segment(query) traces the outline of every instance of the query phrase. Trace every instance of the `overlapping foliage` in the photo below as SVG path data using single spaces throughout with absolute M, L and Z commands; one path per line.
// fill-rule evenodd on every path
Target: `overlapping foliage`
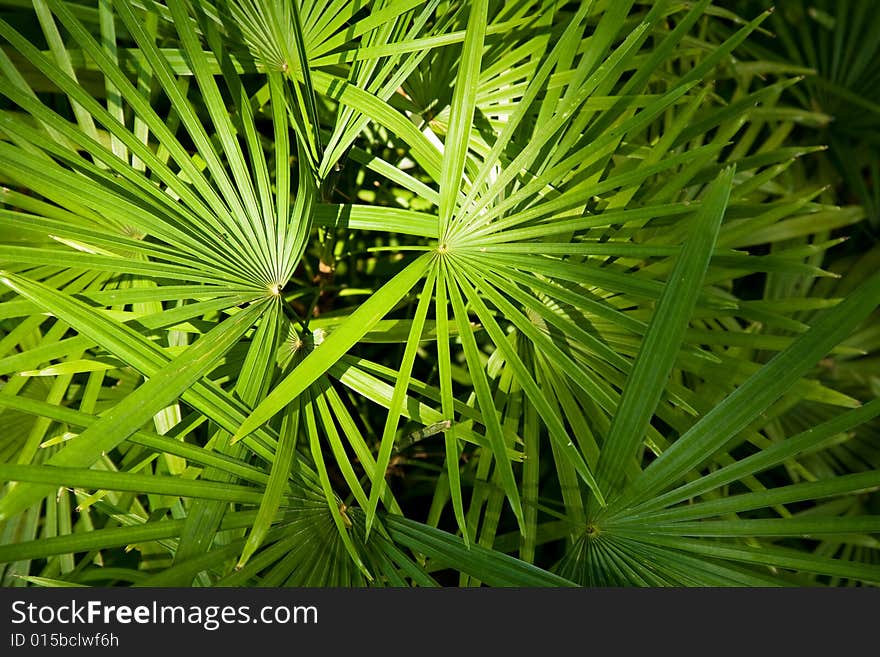
M 791 111 L 800 114 L 801 126 L 793 130 L 789 140 L 793 142 L 818 139 L 829 147 L 827 153 L 809 164 L 810 175 L 827 182 L 834 193 L 846 203 L 859 203 L 865 210 L 868 220 L 861 223 L 857 232 L 875 241 L 880 233 L 880 92 L 877 85 L 880 75 L 876 62 L 880 51 L 880 42 L 877 38 L 880 22 L 875 3 L 870 0 L 817 0 L 808 2 L 783 2 L 767 24 L 773 33 L 757 36 L 746 45 L 747 56 L 773 61 L 777 70 L 804 76 L 804 82 L 788 89 L 786 101 L 792 104 Z M 771 6 L 766 0 L 727 0 L 726 4 L 739 11 L 755 12 Z M 717 24 L 717 38 L 724 38 L 729 29 Z
M 832 272 L 821 267 L 864 211 L 821 202 L 822 185 L 791 174 L 792 163 L 818 149 L 785 142 L 799 114 L 779 103 L 782 91 L 799 82 L 769 60 L 740 61 L 742 47 L 768 15 L 746 22 L 709 2 L 350 0 L 93 1 L 2 2 L 0 157 L 2 244 L 0 439 L 0 551 L 5 585 L 699 585 L 872 584 L 880 581 L 876 559 L 877 401 L 870 385 L 842 385 L 830 374 L 872 359 L 880 281 L 871 253 Z

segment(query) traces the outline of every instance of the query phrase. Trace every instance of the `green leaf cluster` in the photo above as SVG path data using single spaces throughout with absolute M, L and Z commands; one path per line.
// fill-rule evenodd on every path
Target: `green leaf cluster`
M 872 585 L 879 582 L 877 377 L 878 251 L 837 258 L 843 234 L 866 217 L 863 208 L 826 203 L 822 183 L 788 174 L 821 146 L 792 145 L 787 136 L 804 118 L 783 101 L 798 72 L 747 58 L 768 12 L 746 21 L 709 1 L 335 0 L 9 0 L 0 3 L 0 581 L 3 585 L 202 586 L 683 586 Z

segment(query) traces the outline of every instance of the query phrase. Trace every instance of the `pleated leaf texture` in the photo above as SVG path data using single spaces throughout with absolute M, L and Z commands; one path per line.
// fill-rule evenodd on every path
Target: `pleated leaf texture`
M 0 537 L 0 580 L 4 586 L 836 586 L 880 583 L 877 548 L 878 414 L 876 375 L 837 377 L 877 361 L 878 251 L 841 259 L 844 235 L 866 217 L 860 206 L 836 206 L 821 181 L 792 173 L 821 146 L 792 145 L 787 137 L 801 117 L 780 99 L 801 80 L 773 62 L 740 54 L 769 14 L 743 19 L 708 2 L 395 0 L 148 0 L 0 2 Z

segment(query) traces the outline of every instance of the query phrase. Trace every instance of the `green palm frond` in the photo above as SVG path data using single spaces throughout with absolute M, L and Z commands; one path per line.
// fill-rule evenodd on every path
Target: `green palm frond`
M 819 1 L 809 3 L 785 2 L 770 22 L 774 38 L 766 35 L 748 45 L 748 52 L 756 60 L 754 73 L 779 71 L 805 75 L 804 83 L 787 90 L 787 96 L 795 106 L 789 111 L 801 117 L 804 127 L 794 133 L 797 140 L 825 143 L 829 152 L 815 164 L 821 176 L 831 183 L 842 202 L 857 202 L 864 207 L 869 220 L 862 228 L 876 241 L 880 224 L 880 97 L 876 89 L 880 73 L 876 64 L 878 49 L 876 35 L 880 23 L 871 0 L 849 0 L 842 2 Z M 725 2 L 736 11 L 743 13 L 764 8 L 768 3 L 749 0 Z M 811 114 L 819 120 L 805 120 Z
M 876 584 L 876 416 L 876 249 L 848 260 L 836 258 L 842 234 L 866 218 L 862 207 L 833 205 L 802 163 L 820 149 L 788 141 L 795 126 L 825 120 L 823 111 L 795 112 L 784 100 L 802 86 L 789 70 L 746 56 L 769 14 L 745 22 L 709 2 L 450 3 L 433 0 L 72 2 L 39 0 L 31 8 L 0 2 L 0 278 L 5 290 L 0 298 L 0 477 L 0 560 L 4 585 L 267 586 L 471 586 Z

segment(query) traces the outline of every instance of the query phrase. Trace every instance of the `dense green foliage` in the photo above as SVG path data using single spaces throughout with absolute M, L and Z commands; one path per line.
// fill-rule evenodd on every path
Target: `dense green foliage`
M 830 189 L 818 164 L 828 109 L 796 106 L 810 70 L 768 53 L 767 14 L 698 1 L 407 0 L 7 0 L 0 2 L 0 282 L 0 481 L 0 574 L 4 586 L 560 585 L 727 586 L 878 584 L 878 470 L 880 249 L 844 238 L 867 221 L 864 208 Z
M 864 207 L 868 218 L 853 231 L 858 235 L 866 234 L 875 242 L 880 236 L 880 65 L 880 15 L 874 0 L 784 0 L 767 23 L 772 32 L 768 34 L 757 34 L 743 47 L 747 56 L 775 62 L 778 71 L 804 76 L 804 82 L 787 89 L 785 99 L 792 107 L 806 112 L 789 137 L 790 142 L 813 143 L 817 140 L 828 146 L 828 154 L 814 159 L 807 168 L 811 177 L 829 184 L 834 194 L 845 203 L 858 203 Z M 726 4 L 741 12 L 753 13 L 771 7 L 769 0 L 727 0 Z M 717 38 L 725 38 L 730 29 L 717 24 Z

